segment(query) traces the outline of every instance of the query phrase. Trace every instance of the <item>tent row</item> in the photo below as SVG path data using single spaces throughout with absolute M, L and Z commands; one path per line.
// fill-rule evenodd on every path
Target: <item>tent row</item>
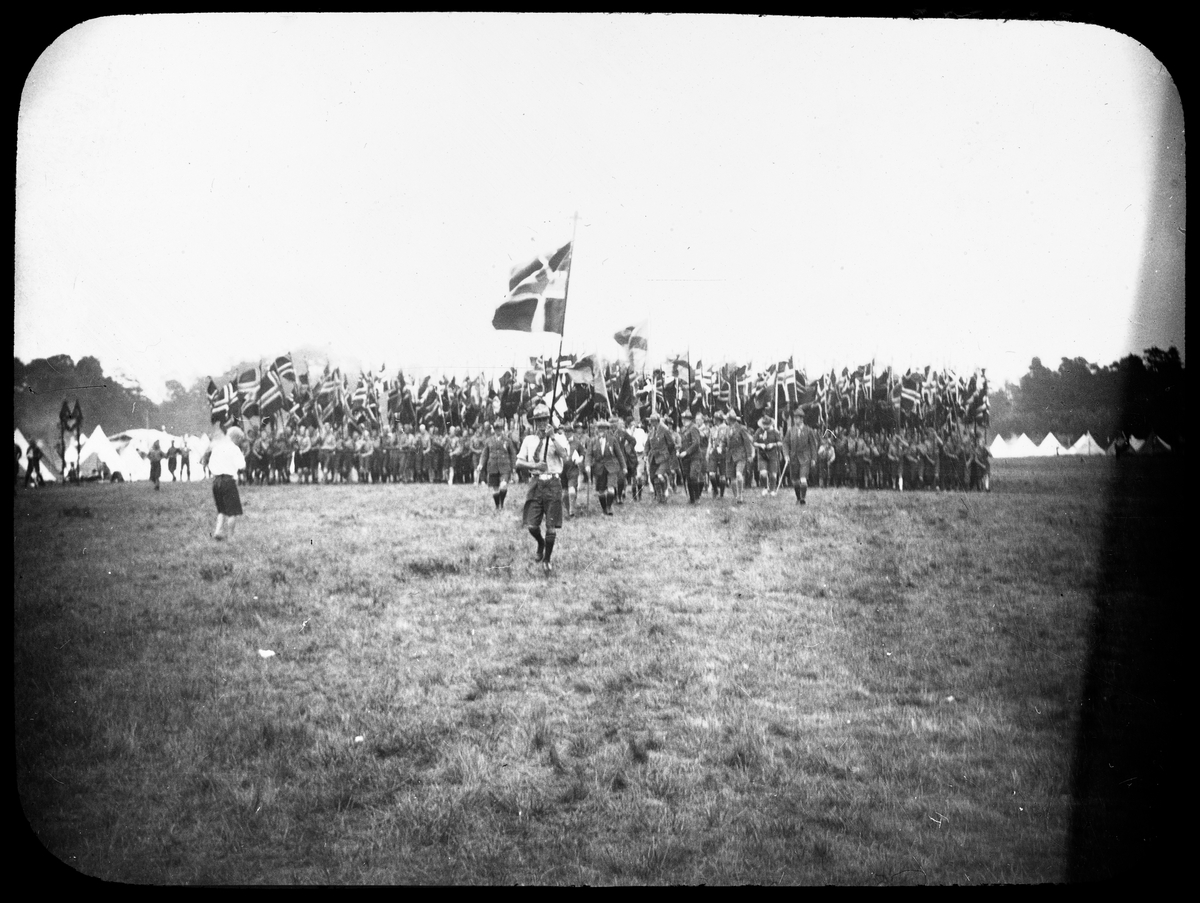
M 164 452 L 173 444 L 181 449 L 186 441 L 190 455 L 189 480 L 203 480 L 203 471 L 198 460 L 211 443 L 208 436 L 172 436 L 162 431 L 142 429 L 129 430 L 111 437 L 106 435 L 99 424 L 81 444 L 69 443 L 62 459 L 42 441 L 38 440 L 38 446 L 43 451 L 42 468 L 43 478 L 48 481 L 60 481 L 74 464 L 82 479 L 111 478 L 120 473 L 120 480 L 130 481 L 149 480 L 150 462 L 146 456 L 156 440 Z M 15 429 L 14 442 L 21 451 L 21 479 L 25 476 L 26 455 L 29 444 L 19 429 Z M 164 461 L 163 479 L 169 481 L 170 476 Z
M 1068 448 L 1062 445 L 1053 433 L 1048 433 L 1040 444 L 1034 444 L 1025 433 L 1006 441 L 998 433 L 988 449 L 994 458 L 1046 457 L 1057 456 L 1100 456 L 1116 454 L 1121 440 L 1117 440 L 1107 447 L 1099 443 L 1087 432 Z M 1134 454 L 1145 454 L 1167 452 L 1171 450 L 1169 445 L 1156 435 L 1152 434 L 1145 439 L 1130 438 L 1127 445 Z

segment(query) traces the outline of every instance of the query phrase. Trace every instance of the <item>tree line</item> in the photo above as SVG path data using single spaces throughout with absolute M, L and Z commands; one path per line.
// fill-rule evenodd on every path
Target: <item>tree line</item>
M 1184 367 L 1176 347 L 1164 351 L 1154 346 L 1140 356 L 1132 354 L 1105 367 L 1080 358 L 1062 358 L 1057 370 L 1049 369 L 1036 357 L 1017 385 L 1007 381 L 1003 387 L 990 386 L 990 431 L 1008 436 L 1024 432 L 1036 441 L 1050 431 L 1066 443 L 1089 431 L 1098 441 L 1109 442 L 1120 433 L 1143 437 L 1153 431 L 1173 446 L 1185 435 Z M 212 428 L 207 376 L 187 387 L 176 381 L 166 382 L 167 396 L 161 404 L 149 400 L 136 380 L 106 374 L 99 360 L 87 355 L 77 362 L 66 354 L 24 362 L 14 357 L 14 422 L 25 434 L 57 443 L 61 402 L 80 400 L 86 435 L 99 423 L 108 435 L 130 428 L 164 428 L 173 434 L 198 434 Z M 224 378 L 229 381 L 251 364 L 242 363 L 230 369 Z
M 991 389 L 991 430 L 1007 436 L 1025 433 L 1036 441 L 1050 431 L 1066 444 L 1089 431 L 1098 442 L 1108 443 L 1121 434 L 1143 438 L 1153 431 L 1174 447 L 1185 434 L 1186 407 L 1183 364 L 1175 346 L 1166 351 L 1153 346 L 1141 356 L 1132 354 L 1107 366 L 1099 366 L 1081 357 L 1062 359 L 1057 369 L 1051 370 L 1035 357 L 1017 385 L 1006 381 L 1003 387 Z

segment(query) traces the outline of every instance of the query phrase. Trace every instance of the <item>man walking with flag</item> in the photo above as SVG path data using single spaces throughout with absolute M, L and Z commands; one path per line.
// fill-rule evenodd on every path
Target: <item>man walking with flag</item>
M 523 515 L 523 524 L 537 542 L 536 562 L 540 563 L 545 574 L 549 575 L 552 571 L 551 558 L 555 545 L 557 531 L 562 525 L 561 474 L 571 451 L 568 441 L 552 427 L 549 407 L 540 402 L 533 411 L 534 431 L 523 439 L 515 466 L 531 475 Z M 544 520 L 547 526 L 544 539 L 540 528 Z

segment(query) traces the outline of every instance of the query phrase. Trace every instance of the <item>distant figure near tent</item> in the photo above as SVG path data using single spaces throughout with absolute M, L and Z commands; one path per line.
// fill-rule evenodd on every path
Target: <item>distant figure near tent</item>
M 156 491 L 160 490 L 161 465 L 164 455 L 158 440 L 155 440 L 147 455 L 150 465 L 150 480 L 154 485 Z
M 25 482 L 27 488 L 32 481 L 34 486 L 41 487 L 45 485 L 44 479 L 41 473 L 41 466 L 42 453 L 36 442 L 30 444 L 27 454 L 27 470 Z

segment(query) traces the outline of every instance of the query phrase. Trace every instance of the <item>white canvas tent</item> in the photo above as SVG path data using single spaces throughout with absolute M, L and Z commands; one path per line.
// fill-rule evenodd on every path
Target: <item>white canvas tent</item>
M 122 473 L 126 481 L 139 481 L 149 479 L 150 467 L 149 461 L 141 457 L 133 444 L 127 444 L 119 454 L 123 465 Z
M 100 471 L 101 464 L 106 465 L 112 473 L 123 473 L 124 463 L 98 423 L 80 450 L 73 446 L 67 449 L 66 460 L 67 465 L 77 463 L 80 478 L 84 479 Z
M 30 444 L 18 427 L 14 431 L 14 443 L 20 450 L 21 457 L 19 462 L 20 474 L 20 479 L 25 480 L 28 460 L 27 455 Z M 49 459 L 44 455 L 39 467 L 43 479 L 48 482 L 56 482 L 59 478 Z M 41 442 L 38 446 L 45 452 Z
M 1066 450 L 1057 439 L 1051 431 L 1037 447 L 1037 455 L 1047 457 L 1060 455 L 1066 452 Z
M 1083 456 L 1102 456 L 1106 454 L 1105 449 L 1091 436 L 1090 432 L 1085 432 L 1071 447 L 1064 452 L 1065 454 Z
M 1010 457 L 1009 444 L 998 432 L 993 441 L 989 447 L 989 452 L 993 458 L 1003 458 Z
M 149 480 L 150 464 L 145 457 L 156 440 L 165 454 L 173 443 L 178 448 L 182 448 L 185 440 L 190 454 L 189 468 L 191 481 L 203 480 L 203 469 L 199 463 L 200 457 L 210 444 L 209 436 L 174 436 L 164 431 L 138 428 L 124 431 L 113 436 L 112 440 L 127 468 L 123 473 L 126 480 Z M 171 479 L 167 463 L 164 459 L 161 478 L 168 483 Z M 182 471 L 177 466 L 176 480 Z
M 1038 455 L 1038 449 L 1026 434 L 1022 433 L 1019 437 L 1008 443 L 1008 457 L 1033 457 Z

